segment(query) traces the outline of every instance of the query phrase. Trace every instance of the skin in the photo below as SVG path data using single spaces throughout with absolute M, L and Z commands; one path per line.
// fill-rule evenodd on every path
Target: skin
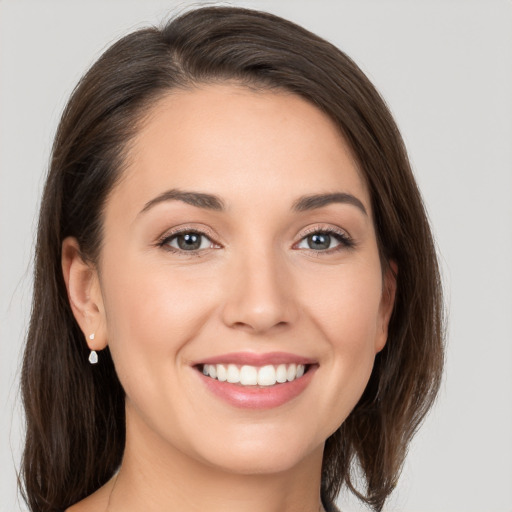
M 129 149 L 127 171 L 107 200 L 104 216 L 104 243 L 97 267 L 82 262 L 74 238 L 63 241 L 63 270 L 73 311 L 91 349 L 99 351 L 108 344 L 126 394 L 127 438 L 124 460 L 118 476 L 94 494 L 69 509 L 73 512 L 106 510 L 127 512 L 139 510 L 282 512 L 320 510 L 320 475 L 324 442 L 348 416 L 362 394 L 371 373 L 376 353 L 385 346 L 396 285 L 390 271 L 383 275 L 377 247 L 369 194 L 352 154 L 333 122 L 315 107 L 299 97 L 285 92 L 254 91 L 234 83 L 169 93 L 158 102 Z M 228 404 L 208 391 L 190 362 L 238 351 L 258 353 L 280 351 L 312 358 L 319 364 L 309 385 L 299 396 L 281 406 L 265 410 L 247 410 Z M 219 195 L 227 206 L 224 212 L 203 209 L 177 200 L 161 202 L 141 213 L 147 203 L 164 192 L 174 188 Z M 158 241 L 177 226 L 208 232 L 196 254 L 171 252 Z M 310 211 L 292 212 L 292 203 L 302 195 L 340 191 L 358 198 L 366 211 L 351 203 L 333 203 Z M 351 238 L 352 248 L 332 237 L 329 250 L 308 246 L 308 229 L 320 230 L 333 227 Z

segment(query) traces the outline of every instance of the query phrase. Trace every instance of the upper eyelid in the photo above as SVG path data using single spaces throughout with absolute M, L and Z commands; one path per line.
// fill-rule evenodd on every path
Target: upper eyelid
M 306 228 L 302 234 L 301 239 L 308 235 L 312 233 L 319 232 L 332 232 L 342 234 L 351 239 L 349 232 L 345 229 L 338 227 L 331 226 L 325 225 L 324 226 L 320 225 L 317 225 L 310 228 Z
M 203 227 L 199 228 L 192 226 L 185 226 L 178 228 L 169 230 L 159 237 L 158 239 L 161 243 L 167 240 L 183 233 L 187 233 L 194 232 L 207 237 L 213 242 L 219 243 L 215 241 L 216 237 L 215 233 L 207 228 Z

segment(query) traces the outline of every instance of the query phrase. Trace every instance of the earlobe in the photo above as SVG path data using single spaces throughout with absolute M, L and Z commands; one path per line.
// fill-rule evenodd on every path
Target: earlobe
M 73 314 L 85 337 L 86 342 L 91 350 L 103 350 L 107 344 L 103 303 L 97 272 L 94 267 L 83 259 L 78 242 L 74 237 L 67 237 L 62 244 L 62 255 L 61 264 L 69 301 Z
M 397 283 L 398 267 L 395 261 L 392 260 L 388 262 L 388 266 L 383 281 L 383 287 L 379 313 L 379 322 L 375 350 L 376 348 L 376 353 L 382 350 L 387 342 L 389 322 L 394 308 Z

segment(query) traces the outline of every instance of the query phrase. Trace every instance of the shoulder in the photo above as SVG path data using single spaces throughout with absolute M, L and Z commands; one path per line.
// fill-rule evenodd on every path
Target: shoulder
M 88 497 L 80 501 L 68 508 L 62 512 L 99 512 L 107 509 L 108 500 L 104 501 L 96 500 L 92 500 Z
M 107 508 L 112 485 L 112 481 L 110 481 L 93 493 L 65 510 L 64 512 L 98 512 L 106 510 Z

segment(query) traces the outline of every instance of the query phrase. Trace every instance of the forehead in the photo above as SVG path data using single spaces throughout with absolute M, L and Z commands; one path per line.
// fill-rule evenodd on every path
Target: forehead
M 284 91 L 255 90 L 239 85 L 224 84 L 220 85 L 206 85 L 192 90 L 175 90 L 161 98 L 154 104 L 130 146 L 124 178 L 114 192 L 125 205 L 136 205 L 140 209 L 153 197 L 171 188 L 179 188 L 204 191 L 225 198 L 227 207 L 254 204 L 276 203 L 291 204 L 297 196 L 314 193 L 341 192 L 357 194 L 370 214 L 370 203 L 367 191 L 355 158 L 338 128 L 330 118 L 310 103 L 298 96 Z

